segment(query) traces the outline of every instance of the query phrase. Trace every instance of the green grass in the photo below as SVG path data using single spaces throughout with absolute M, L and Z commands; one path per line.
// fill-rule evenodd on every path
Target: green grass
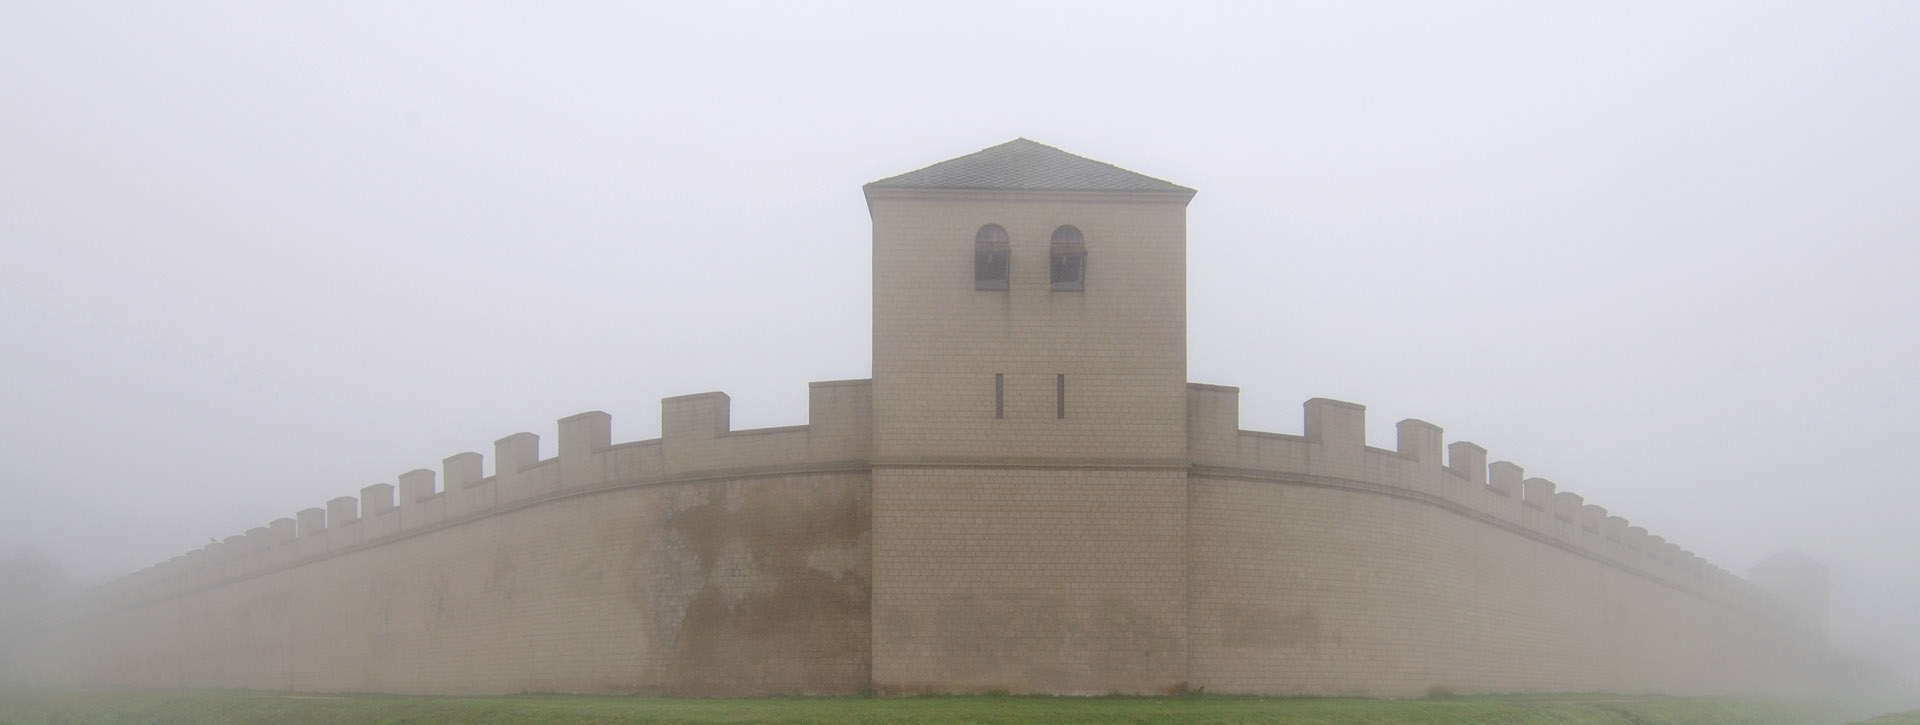
M 1866 721 L 1867 725 L 1920 725 L 1920 709 L 1908 712 L 1885 715 Z
M 902 723 L 1226 723 L 1271 722 L 1359 725 L 1370 723 L 1530 723 L 1646 725 L 1652 723 L 1751 724 L 1828 722 L 1810 705 L 1757 699 L 1644 697 L 1594 694 L 1456 697 L 1416 701 L 1319 698 L 1271 698 L 1220 696 L 1060 698 L 1032 696 L 939 696 L 900 698 L 816 697 L 713 699 L 548 695 L 488 697 L 425 697 L 374 695 L 321 696 L 231 691 L 130 691 L 0 690 L 0 720 L 25 725 L 80 723 L 414 723 Z

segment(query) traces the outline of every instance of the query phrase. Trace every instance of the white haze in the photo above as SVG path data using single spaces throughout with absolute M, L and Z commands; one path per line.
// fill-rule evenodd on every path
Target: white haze
M 1920 460 L 1920 292 L 1920 5 L 1911 3 L 1003 4 L 15 3 L 0 6 L 0 476 L 0 557 L 32 547 L 89 583 L 140 568 L 467 450 L 524 429 L 551 440 L 554 419 L 593 408 L 613 413 L 616 441 L 656 437 L 659 397 L 714 389 L 732 394 L 736 428 L 804 423 L 807 381 L 870 376 L 870 235 L 860 184 L 1022 136 L 1200 189 L 1190 209 L 1190 379 L 1242 387 L 1243 428 L 1298 433 L 1302 400 L 1319 395 L 1368 404 L 1370 441 L 1391 447 L 1395 420 L 1425 418 L 1737 573 L 1787 547 L 1832 568 L 1835 648 L 1911 668 L 1918 652 Z

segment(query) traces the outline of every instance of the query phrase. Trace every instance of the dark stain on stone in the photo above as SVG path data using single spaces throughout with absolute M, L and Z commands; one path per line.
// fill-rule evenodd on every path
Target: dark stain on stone
M 1104 677 L 1116 682 L 1128 683 L 1127 691 L 1172 688 L 1160 679 L 1167 672 L 1184 672 L 1186 650 L 1184 640 L 1162 621 L 1136 606 L 1131 600 L 1108 596 L 1097 603 L 1088 618 L 1088 630 L 1097 639 L 1088 649 L 1093 671 L 1105 673 Z M 1179 682 L 1178 687 L 1184 688 L 1185 682 Z
M 504 539 L 495 550 L 492 558 L 487 590 L 500 600 L 511 601 L 520 587 L 518 552 L 514 541 Z
M 696 495 L 699 503 L 671 512 L 667 524 L 669 550 L 699 569 L 674 576 L 688 597 L 671 641 L 664 643 L 670 666 L 668 689 L 680 694 L 723 695 L 775 692 L 849 693 L 867 687 L 870 585 L 868 580 L 870 515 L 864 486 L 802 480 L 706 483 Z M 825 562 L 844 561 L 845 567 L 815 566 L 816 554 Z M 729 558 L 744 552 L 750 567 Z M 729 492 L 736 504 L 728 507 Z
M 442 568 L 428 572 L 426 603 L 428 607 L 428 614 L 425 619 L 429 628 L 437 632 L 443 629 L 454 620 L 454 613 L 451 577 L 447 570 Z

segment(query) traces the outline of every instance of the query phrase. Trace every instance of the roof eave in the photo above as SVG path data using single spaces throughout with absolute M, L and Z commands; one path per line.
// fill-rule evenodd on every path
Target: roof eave
M 876 183 L 865 184 L 862 189 L 870 207 L 875 200 L 956 199 L 1022 201 L 1071 201 L 1122 200 L 1153 203 L 1175 203 L 1186 206 L 1198 191 L 1184 186 L 1166 190 L 1046 189 L 1030 189 L 883 186 Z

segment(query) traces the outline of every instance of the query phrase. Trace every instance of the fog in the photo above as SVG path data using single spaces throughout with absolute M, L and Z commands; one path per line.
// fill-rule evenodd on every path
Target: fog
M 1241 388 L 1242 428 L 1299 433 L 1302 400 L 1323 396 L 1367 404 L 1371 444 L 1391 447 L 1395 420 L 1421 417 L 1737 573 L 1786 548 L 1831 568 L 1834 649 L 1920 682 L 1920 531 L 1912 523 L 1920 477 L 1920 292 L 1920 4 L 1042 4 L 137 4 L 12 2 L 0 7 L 0 342 L 0 557 L 46 557 L 82 584 L 97 583 L 222 539 L 525 429 L 551 440 L 554 419 L 595 408 L 613 414 L 615 441 L 657 437 L 660 397 L 712 390 L 732 394 L 735 428 L 805 423 L 808 381 L 870 377 L 870 235 L 861 184 L 1022 136 L 1200 190 L 1189 210 L 1189 378 Z

